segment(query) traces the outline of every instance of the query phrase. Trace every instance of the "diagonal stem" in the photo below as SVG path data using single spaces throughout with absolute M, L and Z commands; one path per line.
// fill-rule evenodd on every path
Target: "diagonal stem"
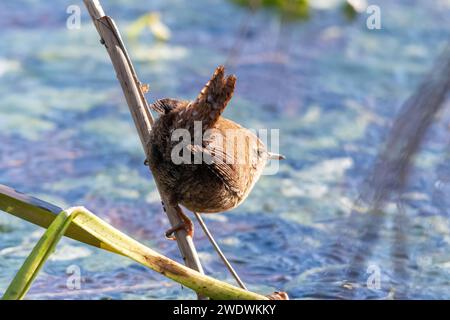
M 17 273 L 5 292 L 2 298 L 4 300 L 22 300 L 30 288 L 32 283 L 47 260 L 55 248 L 60 239 L 64 234 L 70 223 L 71 219 L 70 214 L 63 210 L 53 221 L 42 237 L 40 239 Z
M 115 23 L 110 17 L 106 16 L 98 0 L 83 0 L 92 18 L 94 24 L 110 57 L 120 83 L 146 155 L 149 155 L 148 141 L 153 121 L 153 119 L 148 109 L 147 103 L 140 86 L 140 83 Z M 186 265 L 193 269 L 203 273 L 203 269 L 200 263 L 198 255 L 192 239 L 182 228 L 176 232 L 177 243 Z M 172 226 L 178 225 L 182 222 L 178 216 L 175 207 L 171 206 L 166 206 L 166 213 Z M 157 188 L 164 203 L 169 203 L 165 194 L 161 192 L 161 188 L 156 181 Z
M 140 243 L 116 229 L 83 207 L 72 207 L 60 212 L 53 220 L 20 269 L 4 294 L 3 299 L 8 300 L 22 299 L 28 291 L 32 283 L 61 238 L 65 233 L 70 225 L 74 225 L 102 243 L 102 248 L 125 256 L 195 291 L 203 296 L 207 296 L 216 299 L 237 299 L 264 300 L 268 298 L 258 294 L 244 290 L 224 282 L 217 280 L 186 267 L 164 256 Z
M 210 242 L 219 256 L 221 258 L 225 265 L 241 288 L 245 290 L 249 290 L 247 288 L 234 269 L 220 248 L 207 227 L 203 219 L 200 214 L 194 211 L 193 211 L 199 223 L 205 234 L 208 238 Z

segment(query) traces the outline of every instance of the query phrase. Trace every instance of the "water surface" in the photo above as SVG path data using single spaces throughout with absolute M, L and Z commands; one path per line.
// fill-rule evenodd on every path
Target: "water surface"
M 380 222 L 378 239 L 359 239 L 356 230 L 344 230 L 364 180 L 370 172 L 379 149 L 402 103 L 413 91 L 449 38 L 450 1 L 376 1 L 382 11 L 382 30 L 366 29 L 366 13 L 350 23 L 338 10 L 314 11 L 309 20 L 281 23 L 279 15 L 267 9 L 252 13 L 225 0 L 203 1 L 146 1 L 116 0 L 103 2 L 106 12 L 116 19 L 142 81 L 150 83 L 149 101 L 166 96 L 193 99 L 218 64 L 227 63 L 229 71 L 238 75 L 237 90 L 225 116 L 252 128 L 280 128 L 280 150 L 286 157 L 277 175 L 262 177 L 245 203 L 230 213 L 206 216 L 207 223 L 238 272 L 252 290 L 265 293 L 283 289 L 294 299 L 327 298 L 450 298 L 450 233 L 449 210 L 450 174 L 449 103 L 448 99 L 428 134 L 417 157 L 403 198 L 404 254 L 393 254 L 398 243 L 396 228 L 399 224 L 396 203 L 387 203 L 385 219 Z M 170 257 L 180 260 L 176 243 L 164 240 L 163 233 L 169 226 L 161 207 L 152 177 L 143 163 L 144 157 L 139 140 L 107 55 L 83 7 L 80 30 L 66 29 L 66 8 L 74 1 L 62 0 L 48 2 L 24 0 L 1 4 L 0 21 L 0 182 L 61 206 L 83 205 L 129 235 Z M 129 260 L 64 238 L 56 252 L 45 266 L 28 294 L 28 299 L 171 299 L 195 297 L 191 291 Z M 4 290 L 42 233 L 41 229 L 1 212 L 0 217 L 0 293 Z M 155 41 L 150 34 L 144 34 L 138 43 L 127 38 L 125 30 L 136 18 L 150 11 L 158 11 L 173 35 L 167 43 Z M 365 279 L 347 279 L 345 271 L 353 249 L 373 248 L 366 267 L 378 267 L 381 273 L 381 289 L 368 290 Z M 198 226 L 195 241 L 207 274 L 232 282 Z M 80 266 L 82 277 L 82 290 L 68 290 L 66 269 L 72 265 Z

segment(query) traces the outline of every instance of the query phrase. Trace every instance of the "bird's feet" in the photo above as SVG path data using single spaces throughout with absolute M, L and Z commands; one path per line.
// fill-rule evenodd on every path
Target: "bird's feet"
M 184 229 L 191 238 L 193 238 L 194 234 L 194 226 L 192 222 L 183 212 L 181 208 L 177 205 L 176 207 L 178 216 L 182 221 L 181 223 L 177 225 L 172 227 L 165 232 L 165 237 L 170 240 L 176 240 L 174 233 L 177 231 Z
M 169 240 L 176 240 L 176 238 L 174 234 L 177 231 L 184 229 L 190 237 L 193 237 L 194 233 L 194 229 L 192 221 L 189 220 L 189 223 L 185 223 L 185 222 L 179 224 L 173 227 L 172 227 L 165 232 L 165 237 Z

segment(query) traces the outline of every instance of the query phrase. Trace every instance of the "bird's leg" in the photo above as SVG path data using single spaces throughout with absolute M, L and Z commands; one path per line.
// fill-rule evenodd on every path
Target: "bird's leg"
M 175 206 L 177 213 L 178 217 L 183 221 L 181 223 L 177 225 L 172 227 L 165 232 L 165 237 L 170 240 L 176 240 L 174 233 L 179 230 L 184 229 L 187 233 L 189 236 L 193 238 L 194 234 L 194 226 L 191 220 L 186 216 L 178 204 Z M 163 203 L 164 211 L 165 209 L 164 205 Z

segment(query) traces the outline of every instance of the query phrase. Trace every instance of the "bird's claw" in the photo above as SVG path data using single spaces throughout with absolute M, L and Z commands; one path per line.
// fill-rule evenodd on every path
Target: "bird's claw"
M 175 232 L 183 229 L 188 233 L 186 234 L 192 238 L 193 238 L 194 234 L 194 228 L 193 224 L 189 219 L 188 221 L 184 220 L 183 222 L 173 227 L 172 227 L 165 232 L 165 235 L 166 239 L 171 240 L 176 240 L 175 233 Z

